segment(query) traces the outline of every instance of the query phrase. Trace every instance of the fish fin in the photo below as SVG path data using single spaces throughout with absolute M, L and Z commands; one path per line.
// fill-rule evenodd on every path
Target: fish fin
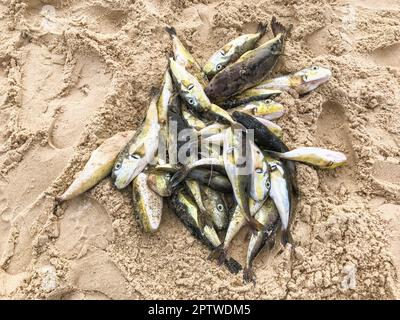
M 234 259 L 232 258 L 228 258 L 230 259 L 225 259 L 224 263 L 225 265 L 232 274 L 236 274 L 240 272 L 243 269 L 240 263 Z
M 172 26 L 169 26 L 165 27 L 165 30 L 170 36 L 172 39 L 174 36 L 178 36 L 177 35 L 176 29 Z
M 286 230 L 282 230 L 281 237 L 281 242 L 283 246 L 286 246 L 288 243 L 294 246 L 294 243 L 293 238 L 289 229 L 284 229 Z
M 222 265 L 227 258 L 227 252 L 223 244 L 222 244 L 217 247 L 209 254 L 208 259 L 211 260 L 217 260 L 218 264 L 218 265 Z
M 260 22 L 258 25 L 258 28 L 256 33 L 260 33 L 260 39 L 265 34 L 268 28 L 268 24 Z
M 160 89 L 154 86 L 152 88 L 151 86 L 150 92 L 150 96 L 151 98 L 155 98 L 159 96 L 160 92 Z
M 243 271 L 243 279 L 244 283 L 248 283 L 253 282 L 254 286 L 256 283 L 256 277 L 254 271 L 253 272 L 252 268 L 247 268 L 246 266 Z
M 250 229 L 253 234 L 257 234 L 258 231 L 262 231 L 264 229 L 264 225 L 262 224 L 253 217 L 250 217 L 248 221 L 248 223 L 250 227 Z
M 273 15 L 271 22 L 271 26 L 273 33 L 275 37 L 279 34 L 282 33 L 285 38 L 288 34 L 289 34 L 293 27 L 293 24 L 289 25 L 289 27 L 285 27 L 284 25 L 277 21 L 276 17 L 274 16 Z

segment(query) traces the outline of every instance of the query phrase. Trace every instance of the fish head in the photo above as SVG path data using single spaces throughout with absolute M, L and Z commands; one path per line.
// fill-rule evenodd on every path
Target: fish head
M 137 152 L 118 158 L 113 168 L 112 174 L 112 178 L 114 182 L 114 184 L 118 189 L 122 189 L 128 186 L 129 184 L 141 171 L 140 164 L 143 160 L 143 154 L 138 150 Z
M 312 66 L 312 67 L 304 69 L 296 73 L 293 78 L 298 80 L 298 85 L 295 84 L 296 91 L 300 94 L 305 94 L 310 92 L 329 80 L 332 76 L 332 72 L 329 69 L 317 66 Z
M 232 48 L 232 44 L 227 44 L 220 50 L 214 54 L 204 66 L 203 69 L 204 73 L 210 78 L 211 78 L 216 74 L 219 72 L 229 63 L 231 55 L 229 52 Z
M 340 152 L 330 151 L 328 157 L 329 161 L 325 167 L 324 165 L 324 168 L 329 169 L 334 169 L 345 164 L 347 160 L 347 159 L 346 155 Z

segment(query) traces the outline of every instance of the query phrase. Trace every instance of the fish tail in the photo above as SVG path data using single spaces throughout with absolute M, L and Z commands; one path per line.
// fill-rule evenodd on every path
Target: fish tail
M 209 260 L 217 260 L 218 264 L 218 265 L 222 265 L 227 259 L 227 252 L 223 244 L 221 244 L 212 251 L 208 257 Z
M 260 38 L 265 34 L 268 28 L 268 24 L 267 23 L 263 23 L 261 21 L 258 25 L 257 33 L 261 34 L 260 35 Z
M 165 30 L 170 36 L 172 38 L 177 35 L 176 29 L 172 26 L 169 26 L 165 27 Z
M 184 166 L 172 176 L 170 180 L 169 185 L 172 190 L 176 188 L 186 177 L 188 174 L 189 173 L 187 168 Z
M 243 279 L 244 283 L 248 283 L 253 282 L 254 286 L 256 283 L 256 277 L 254 272 L 251 267 L 245 267 L 243 271 Z
M 227 268 L 232 274 L 236 274 L 240 272 L 243 269 L 240 263 L 234 259 L 233 258 L 229 258 L 224 261 L 224 263 Z
M 290 23 L 289 27 L 285 27 L 284 25 L 277 21 L 276 17 L 274 16 L 273 15 L 271 22 L 271 28 L 273 32 L 274 36 L 276 36 L 279 34 L 283 34 L 284 38 L 285 37 L 289 34 L 293 27 L 292 23 L 291 25 Z
M 293 238 L 289 229 L 284 229 L 286 230 L 282 230 L 281 238 L 281 242 L 283 246 L 286 246 L 289 242 L 289 244 L 294 245 L 294 243 Z

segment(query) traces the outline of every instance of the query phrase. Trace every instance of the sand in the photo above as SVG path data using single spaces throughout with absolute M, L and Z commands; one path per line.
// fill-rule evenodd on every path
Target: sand
M 207 299 L 399 299 L 400 290 L 396 275 L 400 268 L 400 118 L 399 113 L 400 69 L 400 3 L 395 0 L 314 1 L 274 0 L 244 1 L 170 0 L 126 1 L 89 0 L 47 1 L 0 0 L 0 298 L 43 299 Z M 208 251 L 191 235 L 171 212 L 165 210 L 160 231 L 153 235 L 142 233 L 134 217 L 130 189 L 118 192 L 107 178 L 86 194 L 55 208 L 54 197 L 65 191 L 94 149 L 104 140 L 117 132 L 135 129 L 143 118 L 148 105 L 150 88 L 160 85 L 171 46 L 168 36 L 163 30 L 166 24 L 175 26 L 181 38 L 201 63 L 226 42 L 241 33 L 255 31 L 258 21 L 269 21 L 272 15 L 295 26 L 276 74 L 285 74 L 315 64 L 331 68 L 334 76 L 329 83 L 301 99 L 285 94 L 278 99 L 289 108 L 288 114 L 277 122 L 285 129 L 284 140 L 291 148 L 299 146 L 318 146 L 343 151 L 349 156 L 349 165 L 332 171 L 320 171 L 304 165 L 298 165 L 300 199 L 293 225 L 293 234 L 297 244 L 295 250 L 279 250 L 272 255 L 262 252 L 255 262 L 257 285 L 243 285 L 241 273 L 235 275 L 207 260 Z M 234 241 L 232 256 L 243 262 L 247 248 L 245 230 Z M 271 37 L 270 30 L 263 40 Z

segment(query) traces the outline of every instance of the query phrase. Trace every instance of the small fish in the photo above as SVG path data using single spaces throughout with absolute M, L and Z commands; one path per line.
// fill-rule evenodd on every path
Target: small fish
M 166 27 L 165 29 L 170 36 L 173 42 L 173 46 L 174 60 L 182 66 L 192 74 L 196 76 L 197 79 L 203 87 L 206 87 L 208 83 L 208 80 L 203 71 L 200 65 L 192 55 L 185 47 L 179 39 L 177 35 L 176 31 L 174 27 Z
M 304 69 L 293 74 L 279 77 L 273 79 L 269 79 L 264 81 L 252 89 L 273 89 L 285 91 L 295 90 L 299 95 L 303 95 L 309 93 L 328 81 L 331 77 L 332 73 L 329 69 L 317 66 L 312 66 L 312 67 Z
M 253 233 L 262 229 L 262 225 L 251 216 L 247 195 L 247 190 L 249 183 L 250 175 L 247 171 L 247 163 L 246 156 L 241 155 L 239 151 L 247 153 L 247 147 L 246 140 L 241 132 L 235 131 L 231 128 L 227 128 L 223 148 L 223 159 L 225 170 L 230 181 L 231 182 L 234 196 L 237 203 L 242 210 Z
M 153 171 L 155 172 L 150 172 L 148 175 L 147 183 L 150 189 L 152 190 L 160 196 L 163 197 L 167 197 L 171 195 L 171 191 L 169 187 L 169 185 L 171 177 L 171 173 L 167 172 Z
M 157 231 L 160 225 L 161 221 L 163 206 L 163 198 L 156 193 L 150 189 L 147 183 L 149 174 L 142 172 L 133 180 L 132 185 L 132 192 L 135 211 L 141 226 L 144 231 L 151 233 Z
M 264 156 L 260 149 L 253 143 L 255 142 L 250 142 L 251 158 L 251 175 L 249 191 L 251 198 L 257 201 L 265 201 L 267 197 L 270 190 L 270 176 L 268 164 L 264 159 Z
M 233 208 L 233 212 L 230 219 L 225 237 L 223 244 L 213 250 L 209 256 L 210 260 L 216 259 L 220 266 L 226 258 L 228 254 L 228 250 L 233 240 L 242 228 L 246 225 L 247 221 L 240 207 L 237 205 Z M 249 201 L 249 206 L 252 217 L 260 210 L 264 203 L 265 202 L 257 202 L 250 198 Z
M 131 140 L 135 133 L 134 131 L 127 131 L 118 133 L 104 141 L 92 154 L 84 167 L 70 186 L 61 196 L 57 198 L 57 201 L 62 202 L 73 198 L 85 192 L 96 185 L 99 182 L 111 173 L 115 161 L 118 155 L 125 146 Z
M 157 104 L 158 96 L 153 92 L 151 102 L 146 117 L 142 126 L 137 132 L 139 133 L 134 137 L 131 140 L 119 155 L 115 163 L 112 173 L 114 184 L 118 189 L 122 189 L 129 185 L 132 181 L 154 158 L 158 148 L 160 125 L 158 121 L 158 115 Z
M 261 101 L 268 99 L 273 99 L 278 96 L 283 92 L 279 90 L 269 89 L 256 89 L 252 88 L 247 90 L 242 93 L 219 103 L 220 107 L 226 110 L 241 106 L 252 102 Z
M 283 135 L 283 131 L 281 127 L 273 122 L 269 120 L 263 119 L 265 118 L 255 117 L 257 120 L 265 126 L 275 135 L 280 139 L 282 139 Z
M 286 172 L 284 164 L 280 161 L 276 159 L 266 156 L 266 159 L 270 166 L 270 173 L 271 181 L 270 196 L 274 203 L 279 213 L 280 218 L 282 225 L 282 243 L 285 244 L 290 241 L 291 235 L 290 237 L 289 225 L 290 219 L 292 215 L 292 199 L 290 179 L 288 176 L 288 172 Z
M 175 82 L 178 88 L 178 90 L 181 96 L 187 103 L 189 108 L 191 108 L 194 112 L 205 115 L 207 114 L 211 114 L 216 117 L 224 119 L 230 123 L 236 123 L 229 114 L 228 112 L 216 105 L 211 103 L 209 99 L 205 93 L 203 88 L 194 76 L 187 72 L 185 68 L 170 58 L 170 68 Z
M 314 147 L 302 147 L 284 153 L 270 152 L 270 154 L 274 156 L 282 159 L 302 162 L 311 165 L 319 167 L 325 169 L 333 169 L 337 167 L 341 166 L 345 164 L 347 160 L 346 155 L 340 152 Z
M 243 271 L 243 279 L 245 283 L 251 282 L 255 282 L 255 275 L 252 269 L 254 259 L 255 259 L 267 242 L 268 244 L 268 249 L 272 249 L 275 242 L 274 237 L 277 231 L 279 224 L 279 215 L 275 206 L 272 200 L 268 199 L 266 203 L 263 206 L 257 213 L 255 217 L 258 221 L 264 225 L 264 229 L 256 234 L 251 236 L 248 247 L 246 263 L 246 266 Z
M 159 144 L 159 149 L 161 149 L 159 153 L 159 163 L 163 164 L 167 163 L 166 154 L 167 156 L 168 142 L 168 108 L 170 100 L 173 95 L 175 90 L 172 79 L 168 68 L 164 73 L 164 77 L 161 94 L 157 102 L 158 120 L 160 125 Z
M 234 63 L 230 65 L 216 75 L 210 82 L 205 91 L 210 100 L 216 103 L 225 100 L 246 90 L 256 85 L 266 78 L 275 66 L 283 52 L 285 39 L 292 26 L 286 28 L 273 17 L 271 24 L 274 38 L 253 50 L 248 51 L 244 54 Z
M 216 231 L 213 227 L 203 225 L 201 219 L 201 214 L 195 202 L 182 188 L 173 192 L 172 196 L 167 199 L 170 207 L 190 232 L 212 250 L 222 245 L 221 242 Z M 231 273 L 238 273 L 242 268 L 238 262 L 233 259 L 225 259 L 220 262 L 225 263 Z
M 223 230 L 227 228 L 228 222 L 228 211 L 223 196 L 219 193 L 212 189 L 205 186 L 201 188 L 203 195 L 203 199 L 204 205 L 207 211 L 210 215 L 214 226 L 217 230 Z
M 283 105 L 272 100 L 268 99 L 264 101 L 257 101 L 251 102 L 247 104 L 230 110 L 231 114 L 236 111 L 245 113 L 256 117 L 260 117 L 264 118 L 268 120 L 277 120 L 285 114 L 286 110 Z
M 252 34 L 245 34 L 238 37 L 234 39 L 229 42 L 219 50 L 213 54 L 210 58 L 206 63 L 203 68 L 204 73 L 210 78 L 222 70 L 229 64 L 234 62 L 241 56 L 246 52 L 253 49 L 258 41 L 266 32 L 267 26 L 259 22 L 258 28 L 256 33 Z

